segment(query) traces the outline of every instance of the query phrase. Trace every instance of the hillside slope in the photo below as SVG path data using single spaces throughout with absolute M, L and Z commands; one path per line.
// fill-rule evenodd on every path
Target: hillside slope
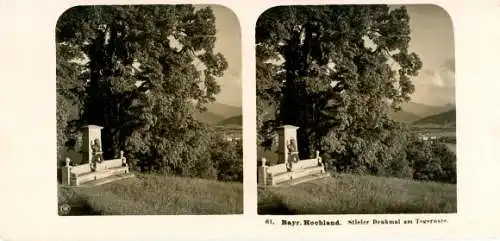
M 393 111 L 389 112 L 389 117 L 393 119 L 394 120 L 405 123 L 410 123 L 415 121 L 421 118 L 421 116 L 411 113 L 402 110 L 397 112 Z
M 237 116 L 242 114 L 242 110 L 241 107 L 233 106 L 220 103 L 212 103 L 208 105 L 207 106 L 207 111 L 200 113 L 196 113 L 195 116 L 196 119 L 205 123 L 210 124 L 217 124 L 231 117 Z
M 453 108 L 453 105 L 450 104 L 442 106 L 434 106 L 413 102 L 402 103 L 402 110 L 409 113 L 422 117 L 423 117 L 440 113 L 449 110 Z
M 431 124 L 440 125 L 455 124 L 456 122 L 456 111 L 457 110 L 454 109 L 438 114 L 428 116 L 414 122 L 414 124 L 418 125 Z
M 427 116 L 438 114 L 452 109 L 455 107 L 451 104 L 440 106 L 434 106 L 413 102 L 409 102 L 407 103 L 403 103 L 401 107 L 401 111 L 391 111 L 389 114 L 390 117 L 395 120 L 406 123 L 412 123 L 421 119 Z
M 204 112 L 197 112 L 194 114 L 194 118 L 199 121 L 208 124 L 216 124 L 225 119 L 225 117 L 219 115 L 206 111 Z
M 241 107 L 224 104 L 215 102 L 208 105 L 207 106 L 207 111 L 212 113 L 223 117 L 226 118 L 233 116 L 240 115 L 242 114 L 242 109 Z
M 136 174 L 137 178 L 132 178 L 118 181 L 91 188 L 58 187 L 58 205 L 67 204 L 71 206 L 71 215 L 159 215 L 182 214 L 243 214 L 243 188 L 241 183 L 220 182 L 211 180 L 154 175 Z
M 222 121 L 217 124 L 219 125 L 230 125 L 241 126 L 242 124 L 242 115 L 237 115 L 239 116 L 233 116 Z
M 282 215 L 305 214 L 388 214 L 411 213 L 453 213 L 457 211 L 457 196 L 456 185 L 430 182 L 421 182 L 404 179 L 349 175 L 338 175 L 292 186 L 282 187 L 260 187 L 258 195 L 258 214 L 278 214 Z

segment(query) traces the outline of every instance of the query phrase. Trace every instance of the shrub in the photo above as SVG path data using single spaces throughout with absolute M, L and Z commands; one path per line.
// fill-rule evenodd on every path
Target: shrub
M 456 183 L 456 155 L 451 151 L 442 143 L 435 141 L 429 141 L 415 140 L 410 142 L 406 150 L 408 159 L 412 165 L 413 173 L 413 179 L 417 180 L 440 181 L 438 182 Z
M 331 169 L 346 173 L 351 173 L 367 175 L 386 176 L 405 178 L 412 178 L 412 172 L 409 161 L 406 156 L 405 150 L 407 146 L 410 137 L 409 133 L 403 126 L 388 122 L 386 126 L 381 126 L 377 129 L 365 130 L 359 133 L 358 136 L 346 136 L 344 141 L 333 146 L 338 146 L 342 145 L 343 147 L 334 151 L 327 150 L 324 155 L 323 159 L 328 160 L 326 163 Z M 331 145 L 332 141 L 326 141 Z
M 371 140 L 368 138 L 348 137 L 341 152 L 327 151 L 323 154 L 323 158 L 330 170 L 346 173 L 404 178 L 452 183 L 456 183 L 456 155 L 451 151 L 442 143 L 438 141 L 424 141 L 419 139 L 417 135 L 402 127 L 394 126 L 385 130 L 362 133 L 367 136 L 374 136 Z
M 243 162 L 242 141 L 227 141 L 222 137 L 224 136 L 216 135 L 213 139 L 212 145 L 210 149 L 210 157 L 213 163 L 213 167 L 216 171 L 216 176 L 217 180 L 222 181 L 234 181 L 243 182 Z

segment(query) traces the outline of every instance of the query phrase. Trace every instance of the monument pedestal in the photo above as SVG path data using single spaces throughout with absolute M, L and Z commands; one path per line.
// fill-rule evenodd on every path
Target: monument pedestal
M 102 127 L 93 125 L 85 126 L 83 137 L 83 148 L 82 146 L 83 160 L 88 163 L 86 164 L 75 166 L 70 165 L 71 160 L 66 157 L 66 166 L 62 168 L 63 182 L 64 185 L 79 186 L 93 186 L 102 184 L 117 180 L 134 176 L 133 174 L 129 173 L 129 167 L 123 151 L 120 151 L 120 158 L 109 160 L 104 160 L 102 157 L 101 140 L 101 131 Z
M 279 128 L 279 145 L 278 149 L 279 159 L 279 164 L 272 166 L 267 166 L 264 158 L 262 162 L 262 166 L 258 167 L 258 181 L 259 185 L 269 185 L 273 186 L 284 185 L 292 185 L 330 176 L 326 171 L 318 151 L 316 151 L 316 157 L 311 159 L 301 160 L 299 158 L 298 148 L 296 140 L 296 133 L 298 127 L 286 125 Z
M 287 163 L 288 160 L 290 160 L 290 155 L 289 151 L 287 147 L 288 145 L 291 141 L 295 143 L 296 145 L 296 137 L 296 133 L 299 128 L 299 127 L 294 126 L 290 125 L 283 125 L 285 126 L 281 126 L 278 130 L 279 139 L 278 150 L 278 162 L 279 164 L 283 163 Z

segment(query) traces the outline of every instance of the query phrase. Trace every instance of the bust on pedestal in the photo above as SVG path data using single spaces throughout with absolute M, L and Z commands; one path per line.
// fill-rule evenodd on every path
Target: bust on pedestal
M 297 134 L 296 134 L 298 127 L 290 125 L 285 125 L 280 127 L 278 131 L 279 135 L 279 143 L 278 152 L 279 160 L 278 158 L 279 163 L 285 163 L 288 171 L 291 171 L 293 163 L 299 161 L 298 153 L 298 149 L 296 139 Z
M 84 127 L 83 140 L 82 153 L 83 151 L 83 161 L 88 162 L 90 166 L 92 171 L 96 171 L 97 167 L 97 163 L 101 163 L 103 159 L 102 155 L 101 142 L 101 131 L 102 127 L 94 125 L 89 125 Z

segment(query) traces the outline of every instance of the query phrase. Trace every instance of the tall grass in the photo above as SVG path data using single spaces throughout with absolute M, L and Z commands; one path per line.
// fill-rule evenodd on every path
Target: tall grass
M 209 180 L 174 177 L 168 177 L 160 175 L 148 175 L 138 174 L 136 178 L 127 179 L 91 188 L 59 188 L 59 202 L 68 204 L 77 209 L 70 214 L 75 215 L 87 214 L 110 215 L 163 215 L 184 214 L 188 215 L 205 214 L 241 214 L 243 210 L 243 192 L 241 183 L 226 183 Z
M 408 213 L 452 213 L 457 211 L 456 202 L 456 185 L 428 182 L 420 182 L 402 179 L 367 176 L 339 175 L 334 177 L 319 179 L 311 182 L 285 187 L 264 187 L 259 189 L 259 214 L 385 214 Z

